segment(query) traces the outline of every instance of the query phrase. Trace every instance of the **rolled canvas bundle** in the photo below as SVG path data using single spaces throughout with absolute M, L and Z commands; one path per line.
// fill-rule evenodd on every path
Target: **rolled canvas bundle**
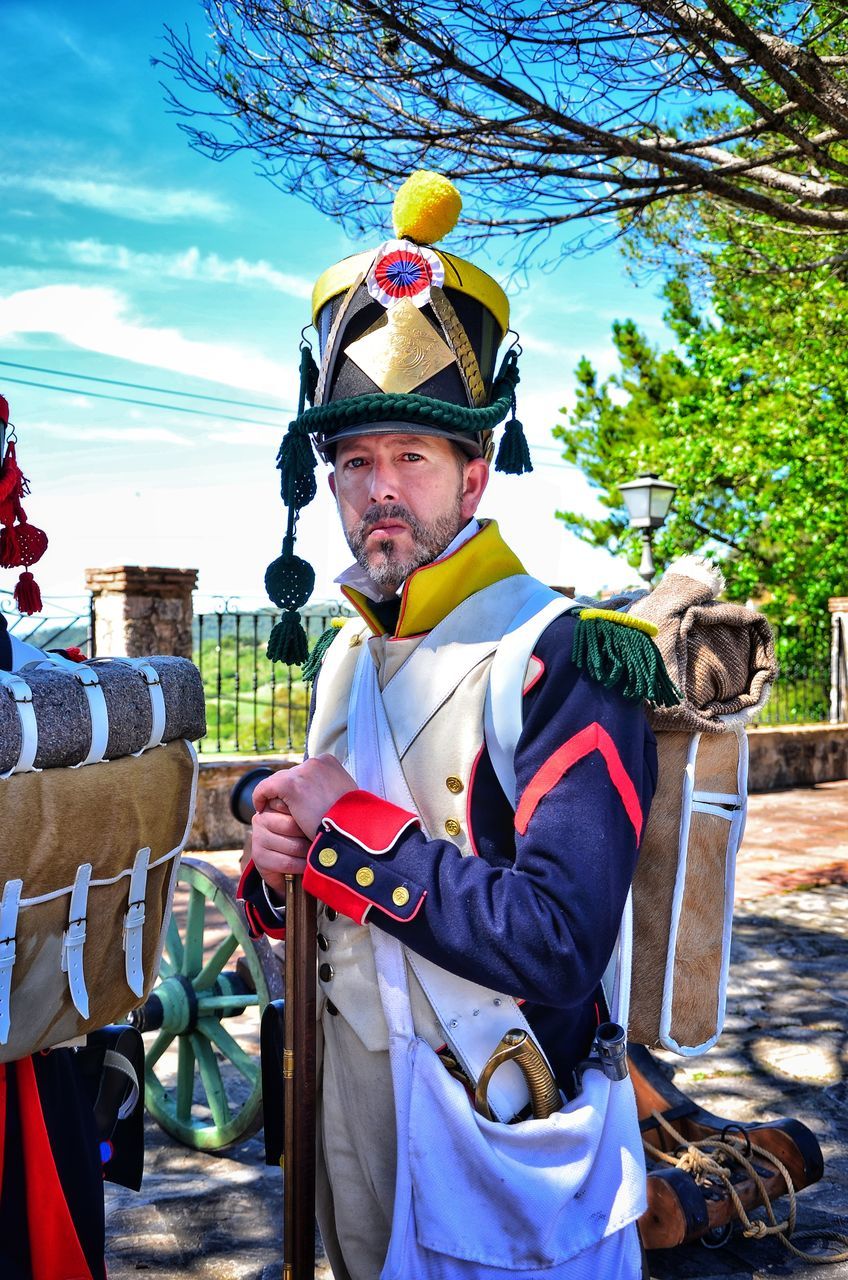
M 199 672 L 189 660 L 165 655 L 139 659 L 110 658 L 78 663 L 47 654 L 42 662 L 29 664 L 14 673 L 0 672 L 0 685 L 4 685 L 10 696 L 0 698 L 0 774 L 25 771 L 29 768 L 50 769 L 119 758 L 177 738 L 197 739 L 205 732 L 204 695 Z
M 76 1038 L 126 1014 L 145 999 L 154 982 L 162 950 L 179 859 L 193 819 L 198 761 L 189 740 L 205 733 L 202 687 L 197 669 L 185 659 L 156 657 L 132 661 L 116 659 L 76 664 L 51 659 L 0 676 L 0 831 L 0 1061 L 9 1061 Z
M 701 1054 L 716 1042 L 723 1026 L 729 960 L 736 856 L 745 826 L 748 751 L 744 725 L 765 703 L 778 670 L 768 621 L 748 608 L 714 600 L 724 585 L 720 574 L 704 562 L 688 556 L 670 567 L 655 590 L 631 604 L 629 611 L 658 625 L 657 643 L 671 675 L 684 697 L 680 706 L 651 708 L 648 715 L 658 737 L 659 783 L 643 837 L 633 888 L 634 929 L 632 994 L 629 1033 L 631 1040 L 651 1046 L 660 1045 L 683 1055 Z

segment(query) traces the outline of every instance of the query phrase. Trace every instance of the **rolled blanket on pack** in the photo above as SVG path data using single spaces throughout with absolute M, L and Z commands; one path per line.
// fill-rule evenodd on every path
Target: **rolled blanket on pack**
M 684 697 L 677 707 L 652 707 L 648 715 L 654 730 L 719 733 L 727 729 L 720 717 L 739 715 L 746 720 L 764 705 L 778 672 L 772 633 L 766 618 L 743 606 L 714 600 L 725 586 L 720 572 L 703 559 L 689 555 L 671 565 L 654 591 L 637 599 L 627 610 L 635 616 L 654 623 L 660 628 L 656 640 L 669 673 Z
M 44 663 L 25 666 L 13 676 L 4 673 L 5 689 L 0 689 L 0 775 L 19 768 L 27 725 L 34 728 L 25 703 L 30 699 L 38 741 L 32 767 L 43 769 L 67 767 L 87 761 L 98 733 L 102 741 L 94 748 L 97 759 L 113 760 L 136 753 L 157 742 L 199 739 L 206 731 L 203 687 L 198 669 L 187 659 L 170 656 L 155 656 L 139 660 L 108 658 L 77 664 L 53 660 L 46 654 Z

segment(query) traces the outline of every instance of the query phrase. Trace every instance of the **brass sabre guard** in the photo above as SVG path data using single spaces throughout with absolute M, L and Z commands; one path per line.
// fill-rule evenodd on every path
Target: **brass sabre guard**
M 535 1119 L 545 1119 L 562 1108 L 562 1099 L 555 1079 L 541 1051 L 524 1030 L 514 1029 L 506 1033 L 486 1063 L 480 1075 L 475 1092 L 475 1109 L 488 1120 L 494 1119 L 488 1104 L 488 1087 L 495 1070 L 505 1062 L 514 1061 L 522 1071 L 530 1093 L 532 1114 Z

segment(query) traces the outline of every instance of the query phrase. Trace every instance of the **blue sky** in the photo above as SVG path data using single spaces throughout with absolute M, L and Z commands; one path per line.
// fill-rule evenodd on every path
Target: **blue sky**
M 339 227 L 255 174 L 247 155 L 217 164 L 193 152 L 167 109 L 152 55 L 162 52 L 163 25 L 188 26 L 201 48 L 206 24 L 199 3 L 182 0 L 80 0 L 74 5 L 7 1 L 0 8 L 0 45 L 4 50 L 3 162 L 0 171 L 0 389 L 10 402 L 21 464 L 33 487 L 26 511 L 52 540 L 35 572 L 46 595 L 72 595 L 83 591 L 85 567 L 129 563 L 199 568 L 201 604 L 212 596 L 243 597 L 245 607 L 262 603 L 264 566 L 278 553 L 284 520 L 273 459 L 296 392 L 297 347 L 313 281 L 327 265 L 369 244 L 349 240 Z M 553 518 L 557 506 L 593 510 L 593 499 L 582 477 L 559 460 L 549 432 L 572 394 L 574 365 L 586 353 L 603 374 L 615 368 L 609 328 L 615 318 L 635 317 L 656 341 L 665 340 L 656 286 L 637 287 L 626 277 L 615 249 L 565 261 L 553 274 L 531 269 L 524 289 L 508 288 L 524 351 L 519 406 L 536 468 L 532 477 L 494 477 L 484 504 L 533 573 L 589 591 L 634 580 L 633 570 L 602 552 L 585 548 Z M 335 596 L 332 579 L 349 560 L 326 490 L 300 520 L 300 543 L 317 569 L 316 600 Z M 190 408 L 191 413 L 96 398 L 94 392 Z M 202 395 L 271 406 L 264 410 L 198 399 Z M 75 375 L 140 384 L 144 390 L 97 383 Z M 480 263 L 504 278 L 509 264 Z M 20 381 L 68 388 L 58 393 Z

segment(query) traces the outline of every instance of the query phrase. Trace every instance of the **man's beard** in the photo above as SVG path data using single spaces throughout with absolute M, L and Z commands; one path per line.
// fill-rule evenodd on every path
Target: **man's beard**
M 431 562 L 448 546 L 462 526 L 462 495 L 458 492 L 454 507 L 450 512 L 436 517 L 426 524 L 417 519 L 407 507 L 398 503 L 380 504 L 370 509 L 360 522 L 344 531 L 348 544 L 358 563 L 376 584 L 395 589 L 416 569 Z M 413 541 L 412 551 L 403 560 L 399 555 L 395 540 L 387 538 L 370 548 L 370 556 L 366 545 L 369 532 L 376 526 L 389 519 L 401 520 L 407 525 Z

